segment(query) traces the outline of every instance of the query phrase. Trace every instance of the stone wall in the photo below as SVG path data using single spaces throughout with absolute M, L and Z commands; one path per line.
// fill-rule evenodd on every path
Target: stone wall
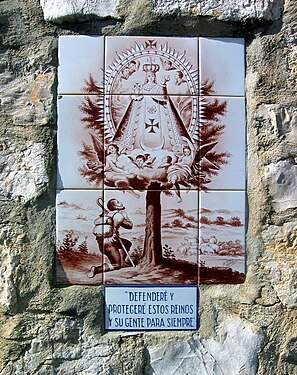
M 118 374 L 156 374 L 283 375 L 296 373 L 297 355 L 297 335 L 296 312 L 297 301 L 296 280 L 297 221 L 296 214 L 297 191 L 296 164 L 297 123 L 296 100 L 297 47 L 296 20 L 297 4 L 294 0 L 210 1 L 122 0 L 116 1 L 34 0 L 0 1 L 1 52 L 0 65 L 1 103 L 0 108 L 0 189 L 1 193 L 0 222 L 0 374 Z M 105 333 L 103 329 L 103 296 L 101 286 L 74 286 L 57 288 L 54 281 L 55 233 L 56 99 L 57 36 L 77 34 L 98 35 L 154 35 L 237 36 L 246 38 L 247 142 L 247 188 L 248 192 L 247 277 L 243 285 L 204 285 L 200 287 L 200 329 L 196 332 Z

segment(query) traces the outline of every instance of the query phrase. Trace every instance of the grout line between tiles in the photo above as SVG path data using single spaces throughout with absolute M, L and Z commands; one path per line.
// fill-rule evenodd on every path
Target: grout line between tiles
M 136 94 L 132 92 L 124 93 L 110 93 L 106 94 L 106 93 L 99 94 L 94 92 L 95 93 L 83 92 L 79 93 L 73 92 L 74 93 L 69 92 L 67 93 L 59 93 L 57 94 L 58 96 L 58 100 L 62 98 L 59 98 L 59 97 L 68 96 L 97 96 L 99 95 L 103 97 L 114 96 L 123 96 L 123 97 L 132 95 L 136 96 L 151 97 L 151 95 L 149 94 Z M 229 98 L 233 99 L 235 98 L 242 99 L 246 99 L 246 97 L 245 96 L 235 95 L 207 95 L 199 94 L 195 95 L 191 94 L 181 94 L 167 93 L 166 96 L 175 97 L 183 97 L 204 98 L 211 98 L 209 99 L 217 98 L 221 98 L 225 99 Z

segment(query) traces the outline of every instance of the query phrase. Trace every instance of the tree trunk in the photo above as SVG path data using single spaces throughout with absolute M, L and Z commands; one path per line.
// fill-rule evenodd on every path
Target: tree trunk
M 141 264 L 147 266 L 155 266 L 163 263 L 162 251 L 161 236 L 161 200 L 160 202 L 161 194 L 161 190 L 148 190 L 146 197 L 146 224 L 144 246 L 144 250 L 143 255 L 141 260 Z

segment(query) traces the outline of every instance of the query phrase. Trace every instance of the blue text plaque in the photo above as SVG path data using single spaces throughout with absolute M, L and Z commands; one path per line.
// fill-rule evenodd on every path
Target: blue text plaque
M 105 286 L 105 330 L 196 330 L 198 323 L 197 318 L 198 306 L 197 302 L 198 290 L 197 286 L 183 286 L 179 287 L 175 286 L 141 286 Z

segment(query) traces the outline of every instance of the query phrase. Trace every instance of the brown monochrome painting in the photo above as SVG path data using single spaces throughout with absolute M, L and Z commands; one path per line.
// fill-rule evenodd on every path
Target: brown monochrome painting
M 163 284 L 238 283 L 244 281 L 245 195 L 245 119 L 243 43 L 241 39 L 138 37 L 61 37 L 59 50 L 58 153 L 57 202 L 57 282 L 68 284 Z M 79 62 L 72 63 L 74 58 L 73 45 Z M 234 59 L 240 69 L 233 70 Z M 225 51 L 233 55 L 232 61 Z

